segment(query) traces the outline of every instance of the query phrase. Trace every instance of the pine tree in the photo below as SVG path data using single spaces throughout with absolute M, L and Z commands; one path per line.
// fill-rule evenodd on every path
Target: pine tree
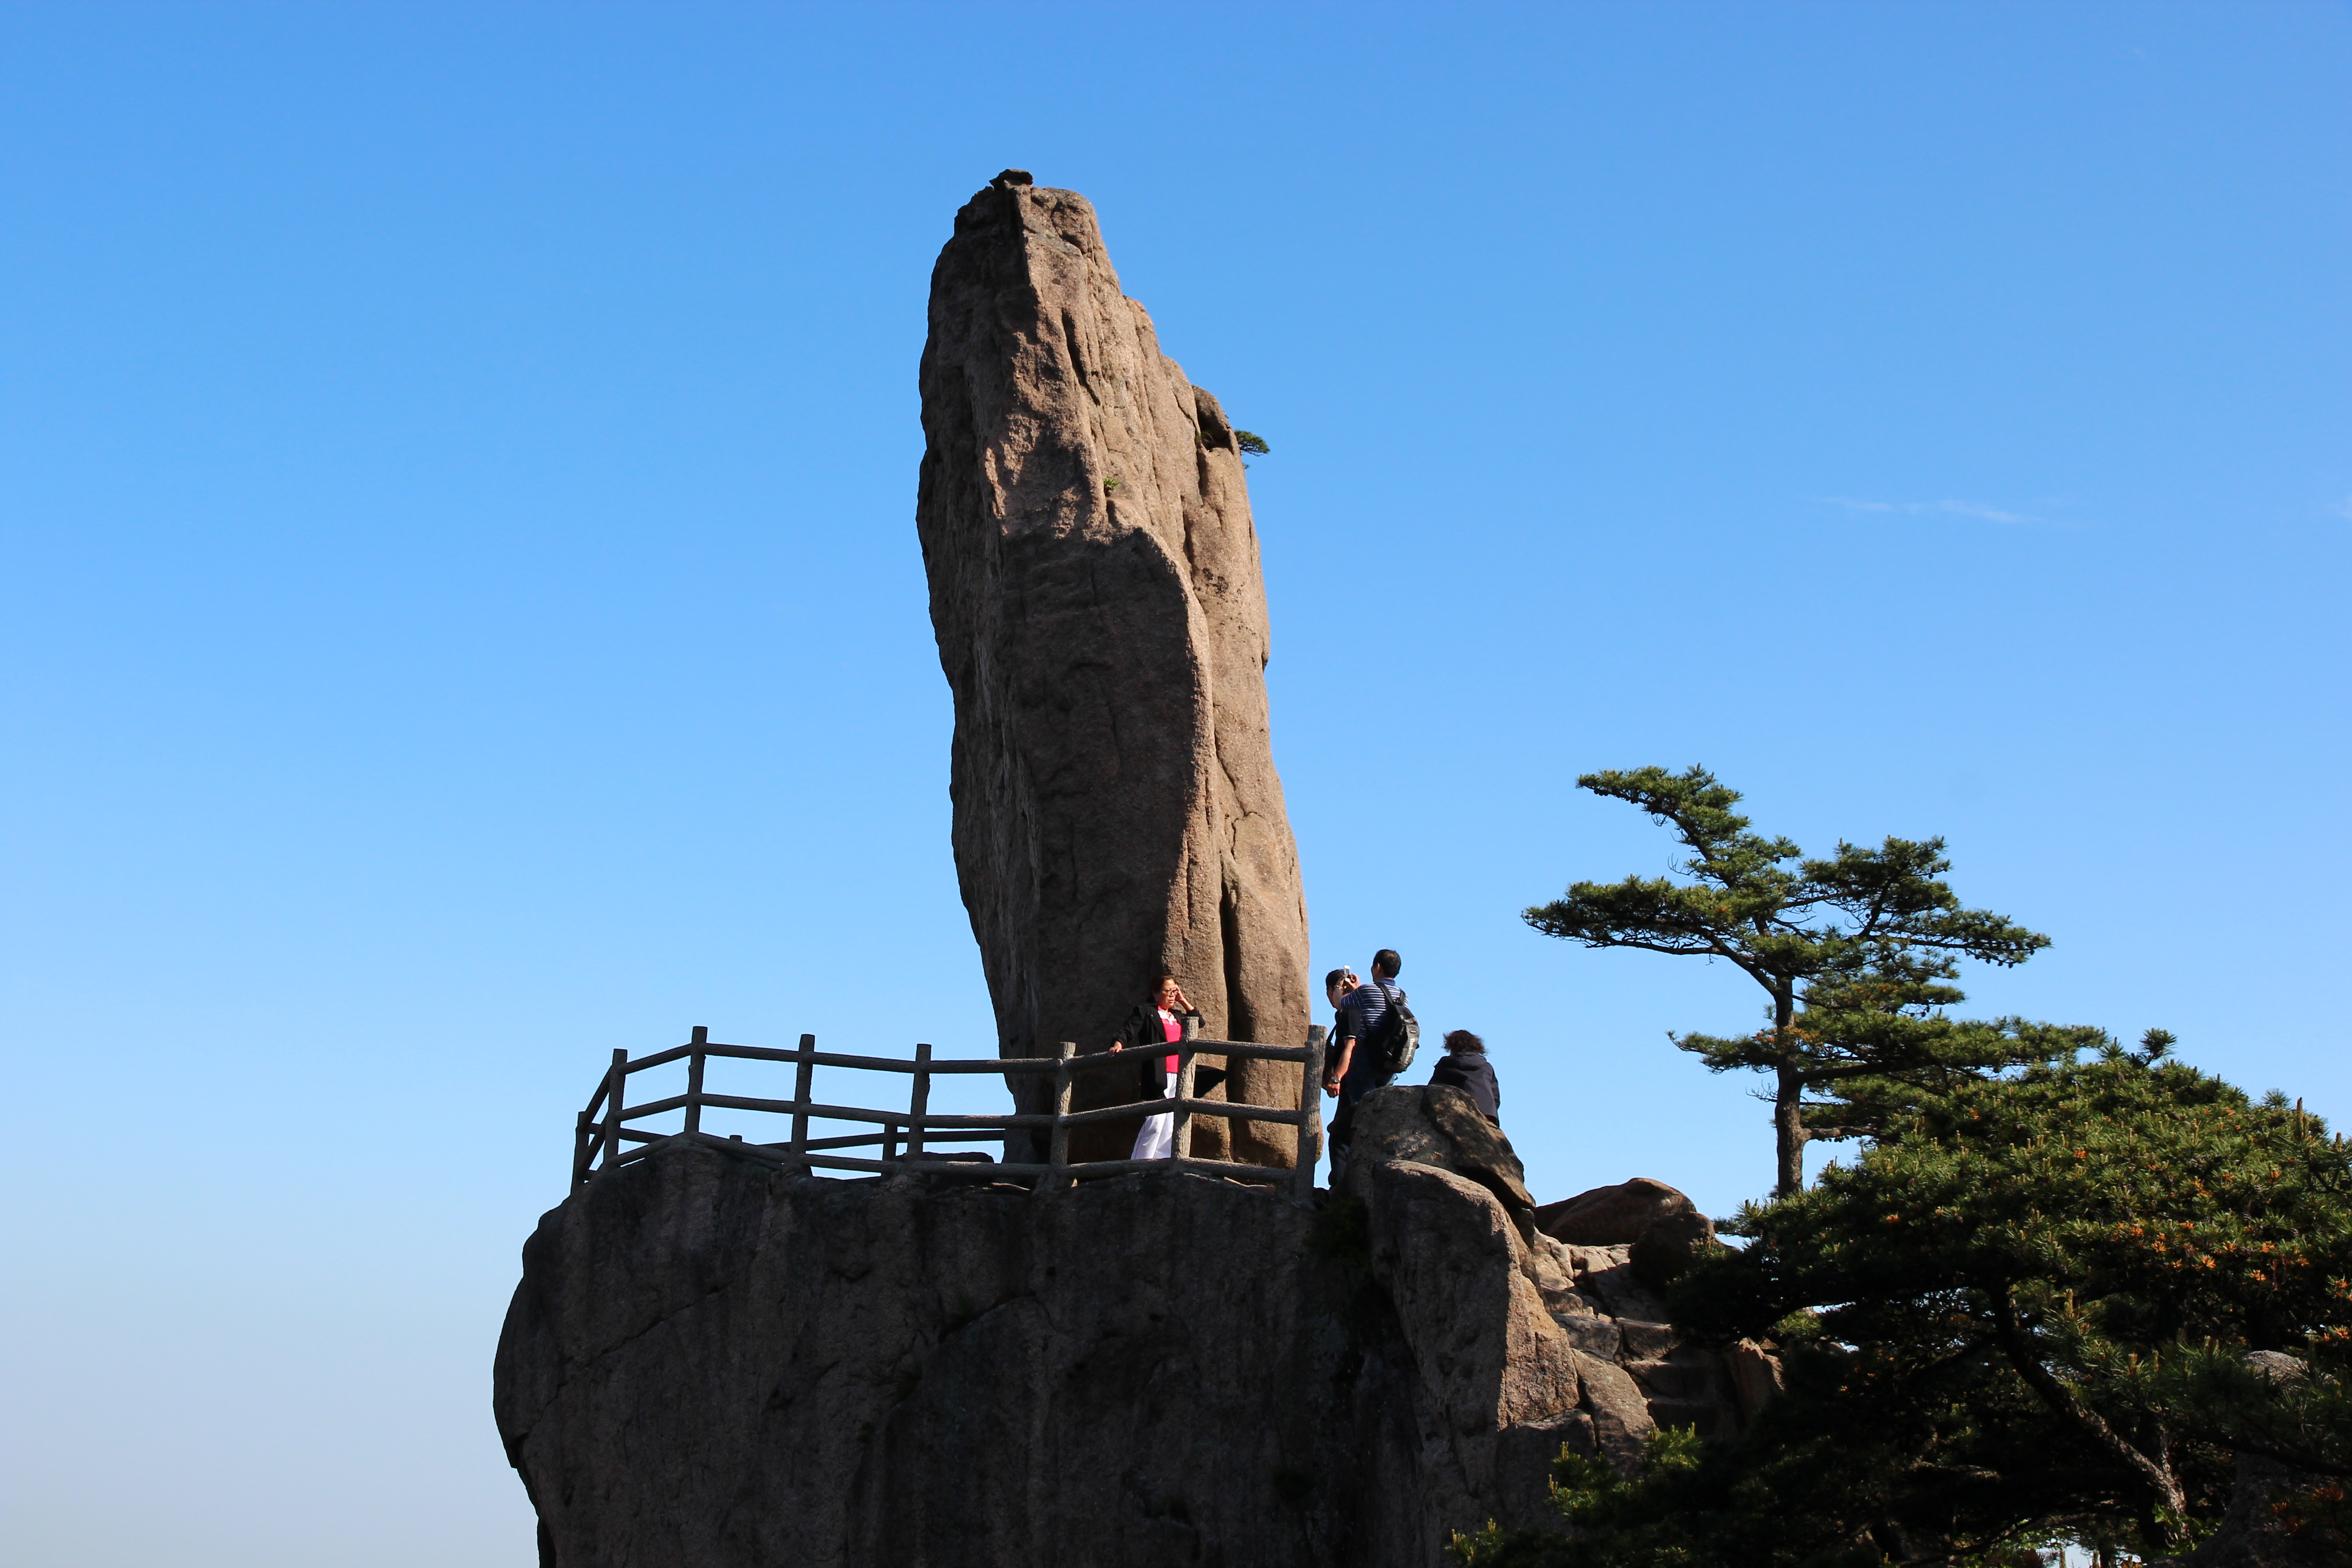
M 2013 1020 L 1960 1025 L 1940 1015 L 1963 994 L 1948 984 L 1963 957 L 2005 966 L 2023 963 L 2050 940 L 1987 910 L 1964 909 L 1941 876 L 1950 868 L 1943 840 L 1887 839 L 1875 850 L 1841 842 L 1830 859 L 1807 858 L 1790 838 L 1760 837 L 1734 808 L 1742 797 L 1697 766 L 1677 775 L 1659 767 L 1582 775 L 1580 787 L 1633 804 L 1673 830 L 1691 855 L 1678 868 L 1688 880 L 1632 877 L 1612 884 L 1576 882 L 1560 900 L 1523 911 L 1528 922 L 1549 934 L 1596 947 L 1622 947 L 1725 960 L 1749 975 L 1769 996 L 1769 1026 L 1744 1039 L 1694 1034 L 1675 1037 L 1713 1071 L 1754 1070 L 1772 1075 L 1778 1194 L 1801 1190 L 1805 1142 L 1866 1131 L 1883 1083 L 1933 1085 L 2049 1058 L 2077 1038 Z M 1850 1091 L 1807 1112 L 1807 1095 L 1837 1087 Z
M 1742 1214 L 1746 1247 L 1703 1258 L 1673 1289 L 1676 1324 L 1705 1339 L 1770 1336 L 1782 1347 L 1789 1389 L 1736 1441 L 1660 1438 L 1643 1474 L 1622 1479 L 1592 1460 L 1563 1460 L 1558 1498 L 1578 1536 L 1465 1537 L 1455 1555 L 1477 1568 L 1871 1568 L 1884 1563 L 2022 1563 L 2060 1541 L 2135 1556 L 2179 1550 L 2229 1508 L 2237 1451 L 2267 1454 L 2305 1477 L 2273 1510 L 2315 1554 L 2352 1557 L 2352 1149 L 2277 1095 L 2262 1101 L 2168 1058 L 2169 1038 L 2153 1031 L 2136 1054 L 2115 1047 L 1954 1088 L 1888 1116 L 1872 1144 L 1803 1193 Z

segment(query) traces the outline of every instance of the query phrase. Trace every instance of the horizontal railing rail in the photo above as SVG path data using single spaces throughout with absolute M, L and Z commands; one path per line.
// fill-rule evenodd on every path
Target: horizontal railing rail
M 681 1142 L 718 1147 L 782 1166 L 875 1173 L 929 1173 L 983 1179 L 1026 1178 L 1054 1184 L 1139 1172 L 1178 1170 L 1286 1185 L 1300 1198 L 1311 1195 L 1321 1141 L 1319 1087 L 1325 1056 L 1325 1030 L 1315 1026 L 1301 1047 L 1193 1038 L 1129 1051 L 1080 1054 L 1066 1041 L 1053 1057 L 938 1059 L 925 1043 L 908 1059 L 819 1051 L 808 1034 L 793 1051 L 714 1042 L 697 1026 L 688 1043 L 635 1058 L 618 1049 L 575 1125 L 572 1184 L 584 1186 L 597 1173 Z M 1297 1127 L 1297 1163 L 1286 1169 L 1178 1154 L 1167 1159 L 1070 1160 L 1069 1129 L 1171 1115 L 1173 1150 L 1186 1151 L 1194 1116 Z M 1053 1075 L 1051 1110 L 996 1115 L 932 1111 L 928 1108 L 931 1080 L 940 1075 Z M 1297 1062 L 1302 1069 L 1297 1104 L 1290 1109 L 1201 1098 L 1193 1092 L 1197 1058 L 1202 1056 Z M 1073 1082 L 1079 1075 L 1172 1056 L 1177 1063 L 1173 1094 L 1076 1111 L 1070 1107 Z M 871 1109 L 818 1101 L 813 1078 L 818 1068 L 910 1074 L 910 1091 L 905 1110 Z M 793 1064 L 797 1073 L 790 1099 L 729 1094 L 705 1089 L 706 1065 L 712 1059 Z M 706 1132 L 700 1126 L 705 1109 L 790 1116 L 791 1137 L 767 1143 Z M 681 1062 L 688 1066 L 687 1091 L 630 1105 L 626 1088 L 631 1076 Z M 1047 1159 L 1010 1160 L 1013 1134 L 1045 1131 Z M 811 1138 L 810 1121 L 873 1123 L 875 1131 Z M 1001 1155 L 940 1153 L 932 1145 L 993 1142 L 1002 1145 Z M 630 1124 L 682 1111 L 683 1126 L 666 1132 Z M 845 1150 L 878 1148 L 878 1159 L 845 1153 Z

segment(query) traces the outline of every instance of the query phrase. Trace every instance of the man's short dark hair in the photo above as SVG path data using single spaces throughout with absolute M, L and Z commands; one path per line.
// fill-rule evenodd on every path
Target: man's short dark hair
M 1458 1053 L 1485 1054 L 1485 1047 L 1482 1038 L 1471 1031 L 1457 1029 L 1447 1033 L 1444 1037 L 1444 1044 L 1448 1054 Z
M 1401 957 L 1395 950 L 1383 948 L 1374 954 L 1372 963 L 1375 972 L 1391 979 L 1401 973 L 1402 963 Z
M 1345 967 L 1334 969 L 1327 973 L 1325 984 L 1325 989 L 1327 993 L 1339 984 L 1349 977 L 1349 972 Z

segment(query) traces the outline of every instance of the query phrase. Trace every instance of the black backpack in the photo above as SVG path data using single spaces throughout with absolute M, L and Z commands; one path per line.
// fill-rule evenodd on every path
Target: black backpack
M 1413 1060 L 1419 1043 L 1419 1025 L 1402 994 L 1376 979 L 1375 984 L 1389 1002 L 1389 1007 L 1361 1044 L 1370 1066 L 1382 1075 L 1391 1077 L 1406 1070 Z

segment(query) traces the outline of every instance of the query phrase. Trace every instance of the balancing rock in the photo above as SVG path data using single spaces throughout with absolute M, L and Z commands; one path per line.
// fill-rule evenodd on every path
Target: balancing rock
M 1181 979 L 1209 1037 L 1298 1045 L 1308 1025 L 1307 921 L 1296 848 L 1271 752 L 1264 672 L 1270 643 L 1258 552 L 1234 432 L 1216 401 L 1161 353 L 1149 314 L 1122 292 L 1088 202 L 1009 169 L 964 205 L 934 268 L 919 384 L 925 437 L 917 512 L 938 647 L 955 704 L 950 780 L 955 858 L 1006 1055 L 1048 1055 L 1062 1039 L 1097 1052 L 1161 971 Z M 1295 1161 L 1294 1129 L 1201 1118 L 1192 1152 L 1279 1166 Z M 1223 1092 L 1232 1100 L 1288 1108 L 1297 1104 L 1297 1065 L 1236 1060 Z M 1080 1077 L 1078 1108 L 1135 1099 L 1130 1075 Z M 1133 1125 L 1090 1132 L 1078 1158 L 1122 1155 Z M 1014 1085 L 1033 1110 L 1043 1086 L 1025 1077 Z

